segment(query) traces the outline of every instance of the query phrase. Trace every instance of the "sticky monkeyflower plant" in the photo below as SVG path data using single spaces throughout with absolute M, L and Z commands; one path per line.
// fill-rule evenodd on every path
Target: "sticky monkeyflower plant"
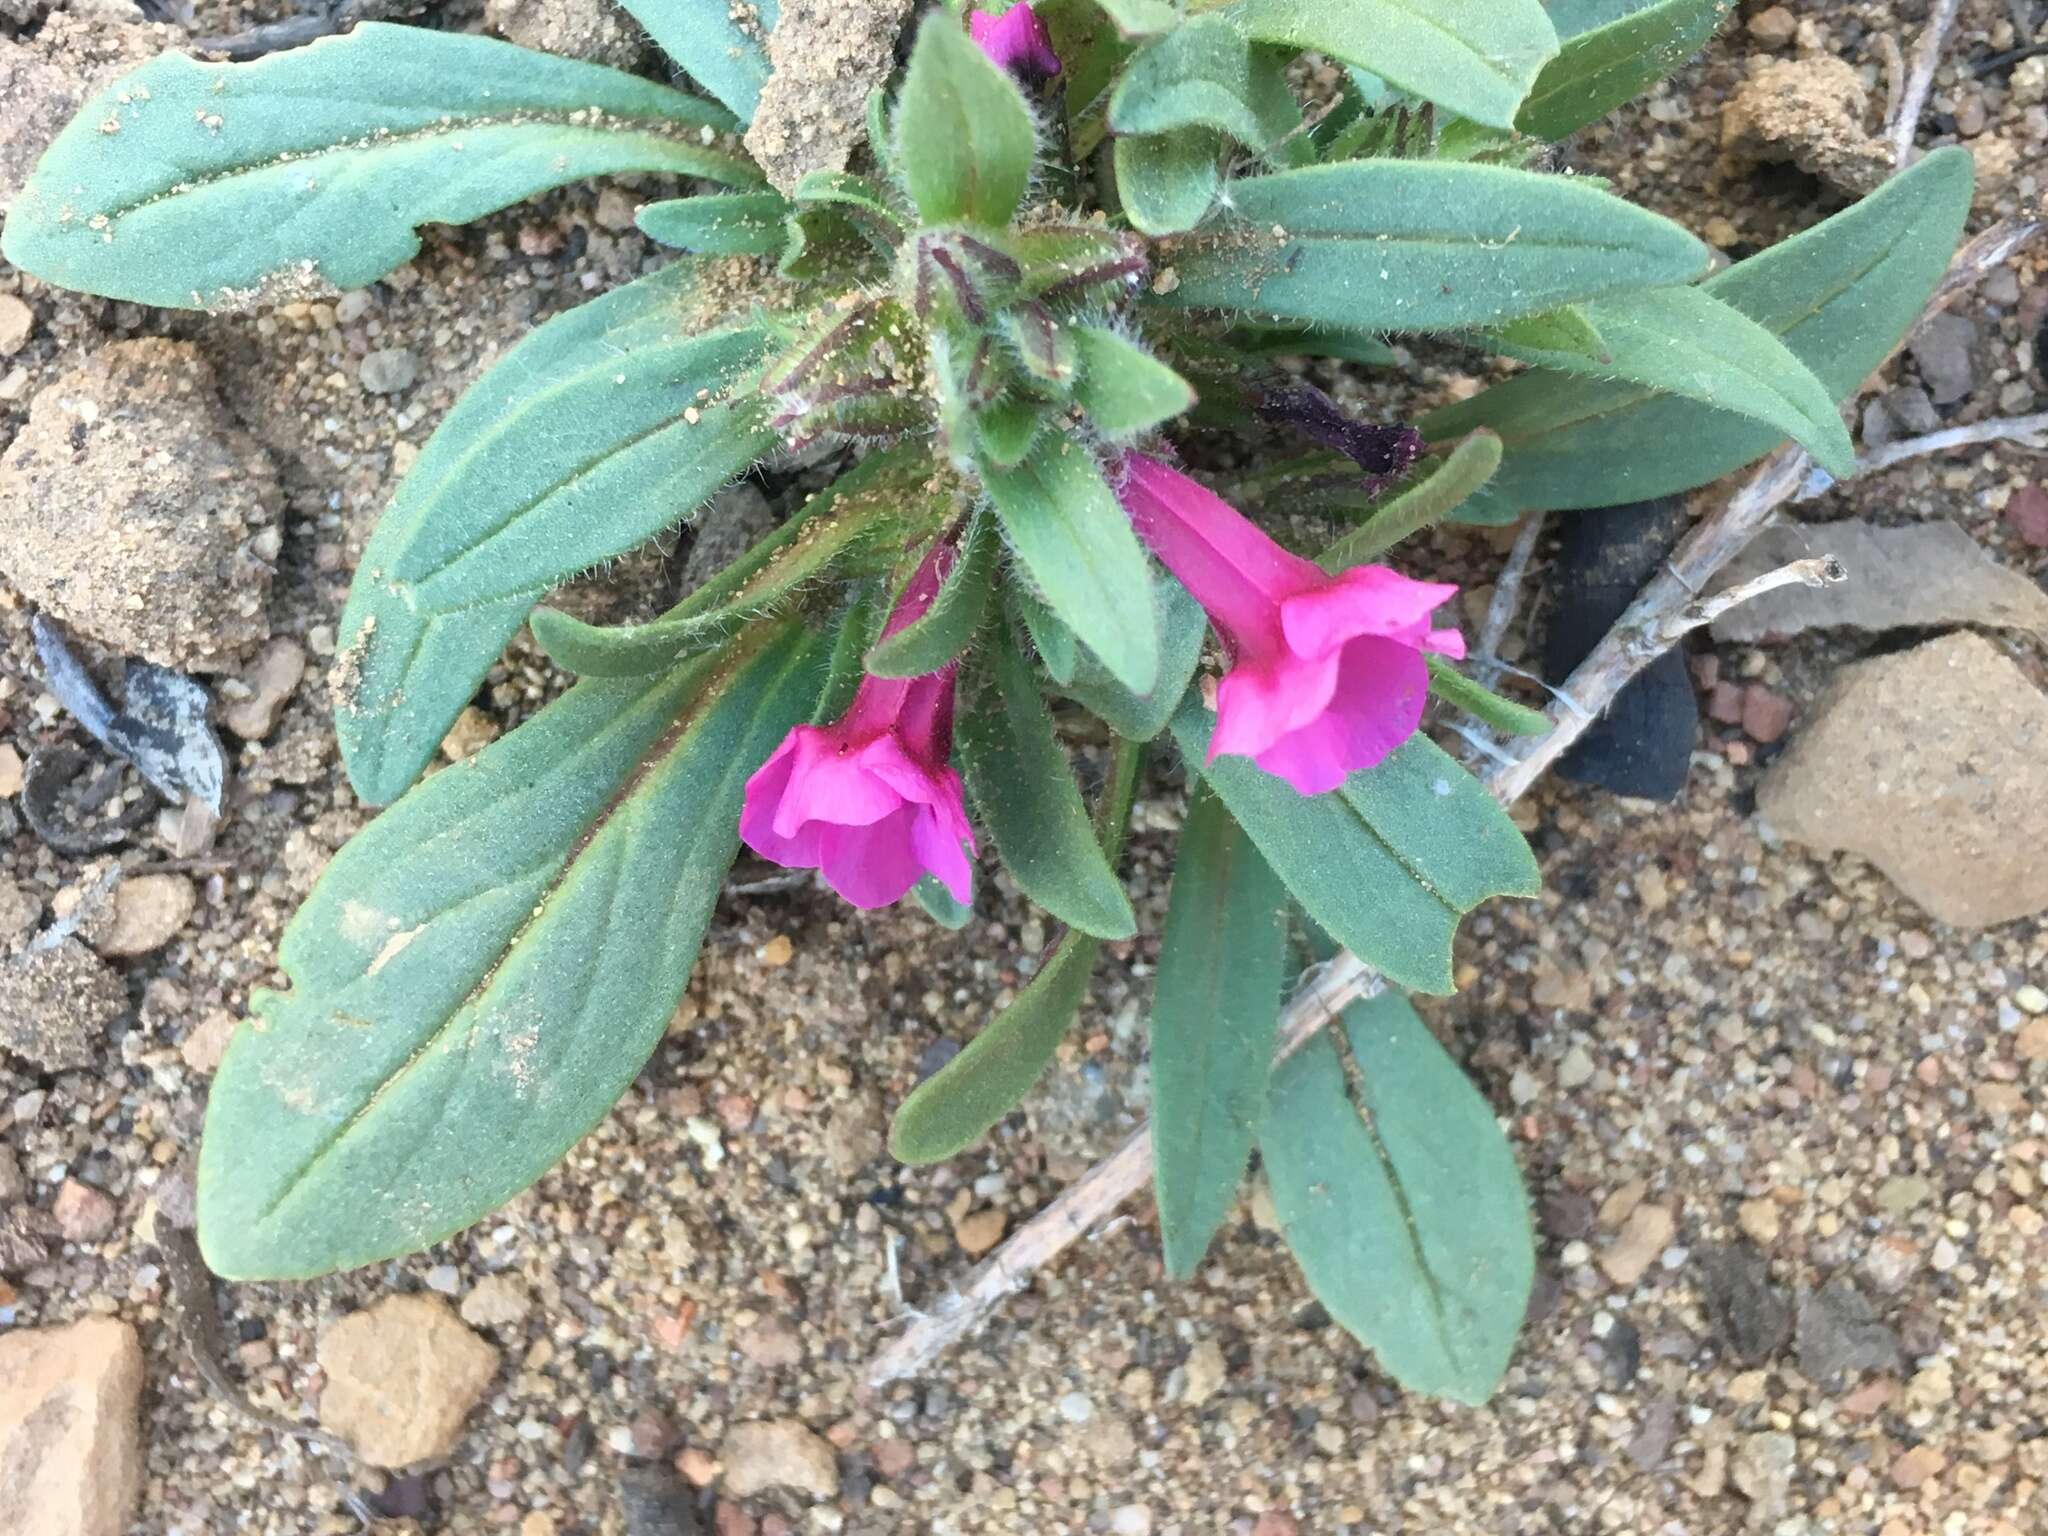
M 774 186 L 739 147 L 768 79 L 774 3 L 627 0 L 700 94 L 483 38 L 378 24 L 247 65 L 162 56 L 106 88 L 54 142 L 5 224 L 6 258 L 55 284 L 156 305 L 226 310 L 373 282 L 418 252 L 422 224 L 466 221 L 579 177 L 654 172 L 689 190 L 638 211 L 669 264 L 539 327 L 480 377 L 428 441 L 367 545 L 342 622 L 336 727 L 353 786 L 382 812 L 334 859 L 282 940 L 287 990 L 258 995 L 214 1082 L 199 1167 L 200 1241 L 225 1276 L 303 1277 L 417 1250 L 481 1218 L 545 1173 L 629 1086 L 665 1032 L 736 852 L 812 871 L 858 909 L 908 900 L 958 926 L 994 860 L 1062 927 L 1016 998 L 900 1106 L 891 1146 L 916 1163 L 968 1148 L 1024 1098 L 1077 1014 L 1100 946 L 1138 932 L 1117 866 L 1147 744 L 1184 764 L 1189 785 L 1150 1013 L 1156 1198 L 1168 1271 L 1193 1273 L 1257 1150 L 1286 1239 L 1327 1310 L 1410 1389 L 1477 1402 L 1504 1371 L 1532 1277 L 1532 1236 L 1515 1163 L 1492 1112 L 1401 994 L 1449 992 L 1458 923 L 1488 899 L 1536 893 L 1534 858 L 1490 794 L 1420 729 L 1432 694 L 1495 730 L 1531 729 L 1530 713 L 1463 678 L 1452 594 L 1400 546 L 1442 517 L 1485 522 L 1677 493 L 1794 439 L 1838 473 L 1852 458 L 1837 408 L 1898 340 L 1946 265 L 1971 195 L 1968 158 L 1944 150 L 1800 236 L 1720 270 L 1686 230 L 1556 166 L 1555 144 L 1657 80 L 1707 39 L 1730 0 L 1067 0 L 926 11 L 851 160 Z M 544 603 L 552 588 L 676 525 L 753 468 L 825 478 L 768 536 L 653 622 L 598 629 Z M 1342 409 L 1282 358 L 1401 368 L 1388 337 L 1421 335 L 1519 362 L 1511 377 L 1407 427 Z M 438 742 L 522 624 L 576 685 L 479 755 L 420 780 Z M 1392 988 L 1274 1066 L 1275 1017 L 1290 979 L 1331 944 L 1355 950 Z

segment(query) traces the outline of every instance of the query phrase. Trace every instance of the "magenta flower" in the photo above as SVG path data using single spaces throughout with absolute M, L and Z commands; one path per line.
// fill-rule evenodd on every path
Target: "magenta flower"
M 1031 81 L 1042 81 L 1060 73 L 1061 65 L 1044 24 L 1025 0 L 1020 0 L 997 17 L 976 9 L 969 16 L 970 37 L 994 63 L 1005 71 Z
M 746 784 L 739 830 L 742 841 L 763 857 L 787 867 L 816 868 L 840 895 L 859 908 L 880 908 L 901 899 L 926 872 L 936 877 L 963 903 L 972 899 L 969 859 L 975 841 L 964 810 L 960 777 L 950 766 L 955 666 L 909 680 L 864 676 L 847 711 L 830 726 L 796 726 Z M 925 558 L 884 630 L 885 637 L 908 625 L 928 608 L 953 557 L 952 547 L 941 543 Z
M 1141 538 L 1205 610 L 1232 661 L 1217 690 L 1216 721 L 1207 756 L 1243 755 L 1307 795 L 1333 790 L 1353 771 L 1374 766 L 1408 739 L 1419 725 L 1427 688 L 1426 651 L 1462 659 L 1465 643 L 1457 630 L 1431 628 L 1430 613 L 1455 593 L 1455 585 L 1415 582 L 1381 566 L 1359 566 L 1335 576 L 1288 552 L 1214 494 L 1155 459 L 1136 453 L 1125 456 L 1119 496 Z

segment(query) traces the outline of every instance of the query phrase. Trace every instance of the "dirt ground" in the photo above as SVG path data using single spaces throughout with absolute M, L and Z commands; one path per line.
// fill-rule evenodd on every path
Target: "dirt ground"
M 22 429 L 35 391 L 114 337 L 192 341 L 215 368 L 230 412 L 276 463 L 283 534 L 268 617 L 312 662 L 268 736 L 231 746 L 237 782 L 190 920 L 166 947 L 121 965 L 134 1009 L 90 1069 L 43 1074 L 0 1052 L 0 1129 L 41 1212 L 68 1175 L 106 1192 L 118 1214 L 103 1240 L 64 1242 L 0 1282 L 0 1324 L 29 1325 L 112 1312 L 143 1331 L 147 1476 L 137 1536 L 352 1532 L 351 1489 L 371 1498 L 380 1531 L 621 1532 L 620 1471 L 652 1457 L 706 1480 L 733 1424 L 795 1417 L 838 1449 L 837 1496 L 697 1494 L 705 1530 L 776 1532 L 1686 1533 L 2028 1536 L 2048 1530 L 2048 1063 L 2021 1060 L 2013 1041 L 2048 980 L 2048 923 L 1963 932 L 1933 923 L 1866 865 L 1769 841 L 1752 812 L 1756 775 L 1775 750 L 1710 724 L 1683 799 L 1655 808 L 1553 783 L 1521 808 L 1547 875 L 1542 901 L 1483 910 L 1460 941 L 1460 997 L 1425 1010 L 1509 1123 L 1539 1217 L 1539 1286 L 1519 1353 L 1495 1401 L 1476 1411 L 1405 1398 L 1309 1298 L 1258 1198 L 1248 1197 L 1193 1285 L 1164 1281 L 1156 1230 L 1141 1207 L 1094 1236 L 925 1377 L 863 1397 L 856 1382 L 878 1345 L 970 1268 L 955 1223 L 985 1210 L 1014 1225 L 1139 1122 L 1145 1010 L 1180 790 L 1155 776 L 1141 801 L 1130 875 L 1144 937 L 1109 950 L 1053 1078 L 982 1147 L 934 1169 L 893 1166 L 881 1133 L 905 1092 L 1012 994 L 1045 923 L 1001 882 L 960 934 L 898 912 L 863 921 L 813 890 L 726 900 L 671 1035 L 613 1114 L 531 1193 L 437 1250 L 347 1276 L 224 1293 L 232 1368 L 254 1397 L 311 1423 L 322 1384 L 314 1339 L 331 1321 L 393 1291 L 467 1296 L 489 1275 L 523 1280 L 532 1309 L 484 1331 L 504 1361 L 447 1464 L 386 1483 L 230 1415 L 177 1349 L 150 1223 L 187 1202 L 209 1064 L 192 1039 L 274 982 L 277 934 L 326 859 L 365 818 L 333 758 L 323 674 L 354 554 L 403 469 L 467 380 L 530 325 L 658 263 L 620 189 L 582 188 L 429 239 L 420 259 L 362 295 L 231 319 L 173 315 L 56 292 L 0 265 L 0 289 L 31 306 L 32 334 L 0 367 L 0 449 Z M 1878 39 L 1917 37 L 1923 0 L 1814 0 L 1790 39 L 1746 12 L 1677 80 L 1572 147 L 1567 158 L 1738 256 L 1809 224 L 1846 199 L 1796 168 L 1717 168 L 1720 109 L 1749 63 L 1829 52 L 1883 88 Z M 2048 108 L 1976 61 L 2028 43 L 2007 0 L 1968 0 L 1921 141 L 1971 144 L 1985 179 L 1976 224 L 2040 197 Z M 1994 449 L 1908 464 L 1806 508 L 1810 517 L 1955 518 L 2003 561 L 2040 579 L 2048 563 L 2000 514 L 2042 458 Z M 2048 275 L 2037 259 L 1969 298 L 1972 383 L 1947 422 L 2040 409 Z M 19 594 L 0 586 L 0 740 L 20 754 L 75 731 L 44 691 Z M 1807 705 L 1844 659 L 1891 642 L 1869 635 L 1719 651 L 1720 667 Z M 44 915 L 68 910 L 92 876 L 0 810 L 0 876 Z M 478 696 L 480 730 L 513 725 L 559 685 L 521 648 Z M 1454 534 L 1439 546 L 1445 574 L 1483 589 L 1500 540 Z M 653 611 L 668 563 L 631 561 L 608 617 Z M 365 391 L 360 360 L 402 348 L 418 377 L 394 393 Z M 1656 1239 L 1646 1269 L 1623 1284 L 1601 1262 L 1621 1229 Z M 161 834 L 145 828 L 126 857 L 163 862 Z M 1999 641 L 2039 674 L 2043 654 L 2008 635 Z M 206 27 L 230 31 L 250 13 L 212 7 Z

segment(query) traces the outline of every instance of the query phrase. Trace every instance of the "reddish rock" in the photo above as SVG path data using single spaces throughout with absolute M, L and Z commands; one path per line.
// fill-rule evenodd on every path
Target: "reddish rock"
M 894 1479 L 900 1477 L 915 1464 L 915 1449 L 909 1442 L 900 1438 L 893 1438 L 876 1442 L 871 1451 L 871 1456 L 876 1469 L 885 1478 Z
M 62 1327 L 22 1328 L 0 1333 L 0 1510 L 8 1536 L 122 1536 L 136 1516 L 143 1476 L 139 1415 L 144 1359 L 133 1327 L 116 1319 L 97 1317 Z
M 1792 722 L 1794 707 L 1791 700 L 1761 685 L 1751 684 L 1744 691 L 1740 723 L 1745 733 L 1758 743 L 1772 743 L 1782 738 Z
M 77 1180 L 66 1178 L 60 1187 L 51 1208 L 51 1212 L 63 1237 L 70 1242 L 86 1244 L 102 1242 L 113 1232 L 118 1211 L 111 1199 L 101 1191 Z
M 2023 487 L 2010 498 L 2005 509 L 2005 518 L 2024 543 L 2035 548 L 2048 548 L 2048 489 L 2036 482 Z
M 1740 685 L 1726 682 L 1718 682 L 1709 692 L 1706 705 L 1706 710 L 1710 718 L 1722 724 L 1739 725 L 1743 717 L 1744 691 Z

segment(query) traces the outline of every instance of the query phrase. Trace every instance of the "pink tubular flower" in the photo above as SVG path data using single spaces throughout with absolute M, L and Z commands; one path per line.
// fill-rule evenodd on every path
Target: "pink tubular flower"
M 1025 0 L 1019 0 L 998 17 L 976 9 L 968 17 L 971 38 L 995 64 L 1007 72 L 1034 81 L 1048 79 L 1060 72 L 1061 66 L 1045 26 Z
M 1207 756 L 1244 755 L 1306 795 L 1334 790 L 1351 772 L 1377 764 L 1409 738 L 1419 724 L 1427 687 L 1426 651 L 1462 659 L 1465 645 L 1457 629 L 1431 629 L 1430 613 L 1455 593 L 1455 585 L 1415 582 L 1383 566 L 1357 566 L 1334 577 L 1282 548 L 1220 498 L 1152 457 L 1127 454 L 1119 496 L 1142 540 L 1205 610 L 1232 661 L 1217 691 L 1217 717 Z
M 873 909 L 898 901 L 928 872 L 964 903 L 972 898 L 969 853 L 974 846 L 958 775 L 950 766 L 955 666 L 908 680 L 864 676 L 846 713 L 830 726 L 796 726 L 746 784 L 739 830 L 742 840 L 758 854 L 782 866 L 819 869 L 829 885 L 854 906 Z M 885 637 L 907 626 L 930 606 L 954 552 L 943 542 L 925 558 L 884 630 Z

